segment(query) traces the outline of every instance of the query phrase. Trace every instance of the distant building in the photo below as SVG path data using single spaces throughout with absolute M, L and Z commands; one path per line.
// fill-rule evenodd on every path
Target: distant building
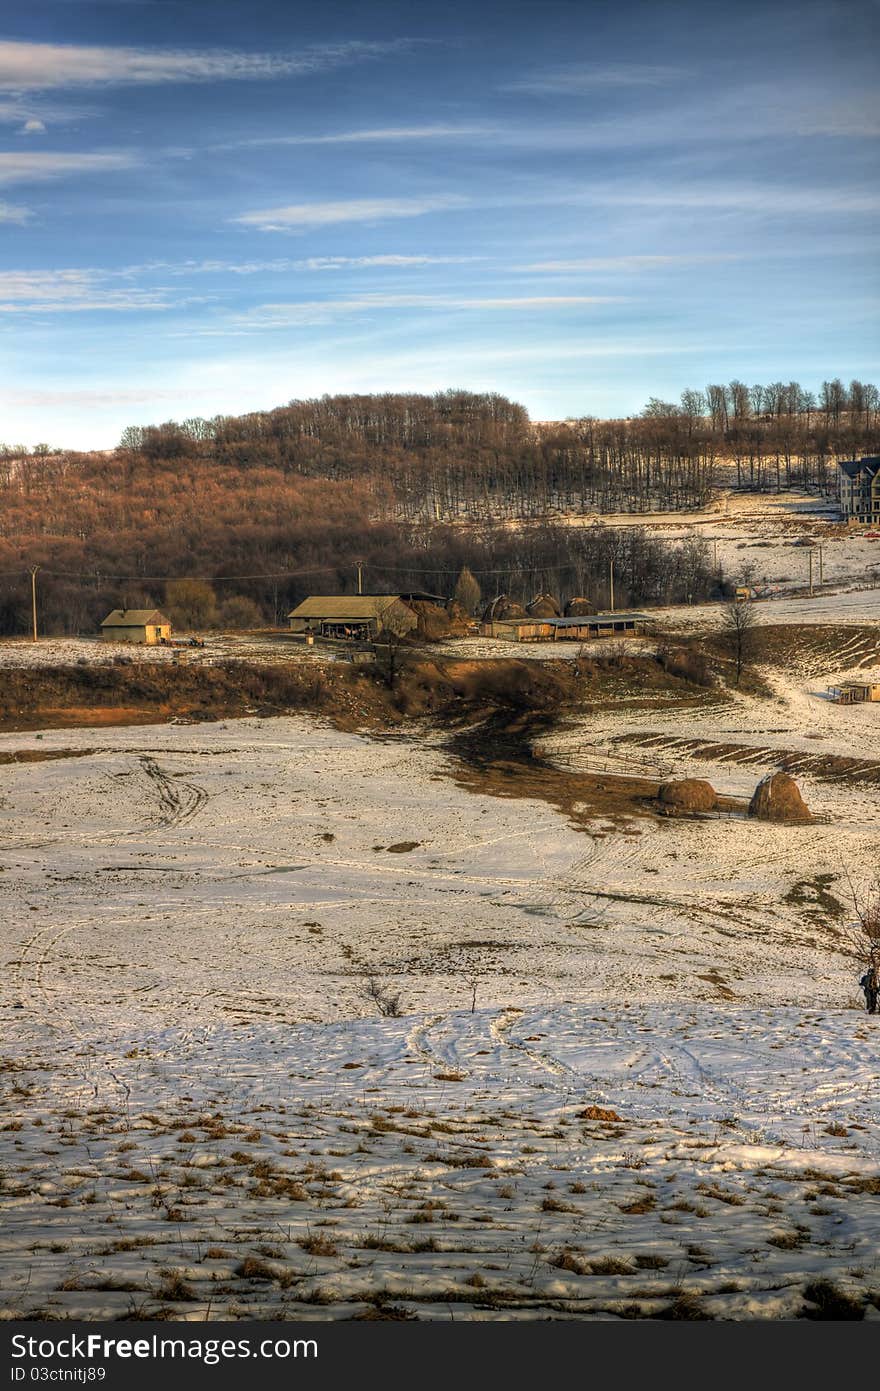
M 860 682 L 855 681 L 843 683 L 840 687 L 832 688 L 832 697 L 836 703 L 847 705 L 868 702 L 880 702 L 880 682 Z
M 310 596 L 287 615 L 291 632 L 347 640 L 370 640 L 389 630 L 399 636 L 410 632 L 417 627 L 417 616 L 398 594 L 382 595 L 340 595 Z
M 154 645 L 170 639 L 172 631 L 171 621 L 158 610 L 126 609 L 114 609 L 101 624 L 101 636 L 104 641 Z
M 838 465 L 839 495 L 842 513 L 846 519 L 866 524 L 874 523 L 880 525 L 880 456 L 870 456 L 855 460 L 842 461 Z
M 598 638 L 638 633 L 649 621 L 647 614 L 620 611 L 616 612 L 563 617 L 534 618 L 529 616 L 504 618 L 484 619 L 479 630 L 483 636 L 514 641 L 586 641 Z

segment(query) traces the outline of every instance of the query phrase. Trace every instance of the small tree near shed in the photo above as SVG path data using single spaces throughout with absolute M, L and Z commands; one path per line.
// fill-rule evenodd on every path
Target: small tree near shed
M 473 615 L 477 612 L 481 601 L 482 594 L 480 586 L 469 568 L 465 565 L 459 574 L 455 588 L 453 598 L 468 614 Z
M 403 660 L 405 643 L 412 626 L 408 619 L 410 612 L 401 604 L 395 601 L 382 611 L 382 631 L 377 640 L 376 647 L 376 656 L 388 687 L 392 692 L 396 689 Z

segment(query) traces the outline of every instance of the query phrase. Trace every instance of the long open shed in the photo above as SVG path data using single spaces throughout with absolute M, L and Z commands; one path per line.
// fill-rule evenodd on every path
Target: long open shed
M 515 618 L 484 622 L 480 630 L 483 636 L 511 641 L 588 641 L 603 637 L 637 633 L 649 622 L 648 616 L 642 613 L 624 611 L 577 616 L 544 618 Z

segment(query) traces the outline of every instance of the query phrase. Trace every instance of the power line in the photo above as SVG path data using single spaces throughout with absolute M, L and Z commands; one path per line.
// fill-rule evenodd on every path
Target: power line
M 71 578 L 90 583 L 109 581 L 126 581 L 150 583 L 167 582 L 186 579 L 203 581 L 211 584 L 228 580 L 266 580 L 296 577 L 322 573 L 335 573 L 344 566 L 333 566 L 315 567 L 306 569 L 243 575 L 193 575 L 189 574 L 159 575 L 132 574 L 124 575 L 100 572 L 94 573 L 75 572 L 51 569 L 40 566 L 41 573 L 55 577 Z M 30 574 L 29 570 L 11 573 L 17 575 Z

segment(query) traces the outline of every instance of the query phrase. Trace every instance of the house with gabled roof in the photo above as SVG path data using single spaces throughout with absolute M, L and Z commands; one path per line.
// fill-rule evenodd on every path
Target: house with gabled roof
M 172 632 L 171 621 L 157 609 L 114 609 L 101 624 L 101 639 L 109 642 L 153 645 L 170 640 Z
M 868 456 L 858 459 L 841 461 L 838 465 L 838 478 L 841 509 L 845 518 L 859 523 L 880 525 L 880 456 Z
M 309 596 L 287 615 L 291 632 L 328 638 L 370 640 L 389 630 L 398 637 L 417 628 L 417 616 L 398 594 Z

